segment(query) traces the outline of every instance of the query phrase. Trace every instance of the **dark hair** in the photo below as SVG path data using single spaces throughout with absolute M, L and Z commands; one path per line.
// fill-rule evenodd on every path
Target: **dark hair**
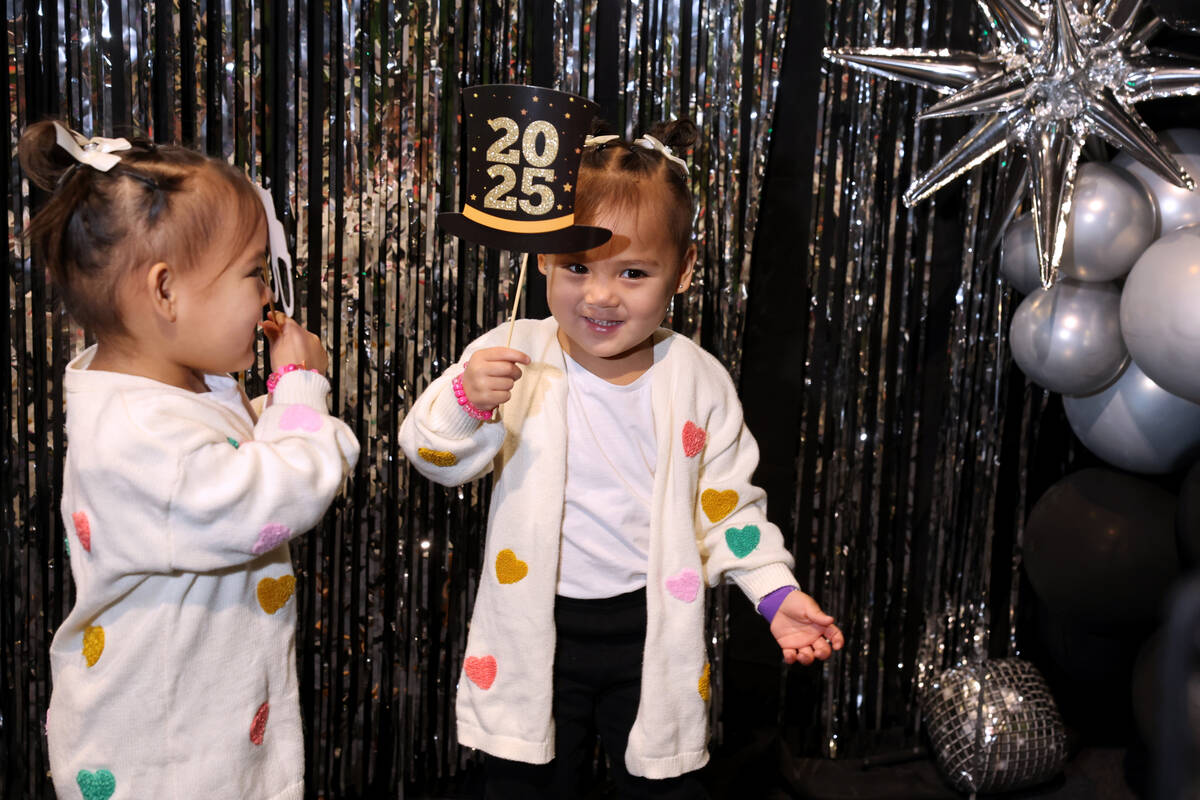
M 659 182 L 660 199 L 664 204 L 663 213 L 668 233 L 676 244 L 681 258 L 692 242 L 693 204 L 687 171 L 658 151 L 620 139 L 598 145 L 585 147 L 582 153 L 575 208 L 576 220 L 582 224 L 594 224 L 600 208 L 614 206 L 625 208 L 636 206 L 648 195 L 648 184 Z M 648 132 L 682 158 L 686 152 L 697 140 L 697 127 L 687 119 L 656 123 Z
M 214 252 L 235 254 L 247 246 L 262 220 L 262 205 L 247 177 L 227 163 L 179 146 L 158 146 L 142 137 L 129 137 L 131 149 L 117 152 L 120 162 L 106 173 L 80 163 L 57 144 L 54 122 L 42 121 L 29 126 L 21 136 L 18 153 L 24 174 L 36 185 L 53 193 L 26 230 L 35 263 L 45 266 L 69 315 L 93 335 L 125 333 L 126 329 L 119 313 L 118 292 L 122 279 L 162 260 L 183 271 L 193 269 L 203 257 Z

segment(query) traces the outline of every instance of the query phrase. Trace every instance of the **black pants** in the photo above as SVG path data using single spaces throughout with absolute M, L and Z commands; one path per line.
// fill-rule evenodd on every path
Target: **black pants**
M 556 730 L 555 759 L 547 765 L 535 765 L 486 756 L 486 797 L 490 800 L 544 798 L 576 800 L 596 790 L 590 769 L 597 733 L 608 759 L 618 798 L 702 798 L 707 796 L 694 774 L 659 781 L 629 775 L 623 762 L 628 736 L 639 706 L 643 647 L 646 633 L 646 602 L 644 589 L 610 598 L 587 600 L 557 597 L 555 608 L 556 636 L 553 709 Z

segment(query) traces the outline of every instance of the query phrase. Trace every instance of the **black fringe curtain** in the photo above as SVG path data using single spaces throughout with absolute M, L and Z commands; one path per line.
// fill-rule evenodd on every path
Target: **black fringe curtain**
M 823 29 L 799 7 L 793 10 L 756 243 L 745 334 L 741 392 L 749 425 L 763 445 L 760 474 L 774 519 L 791 521 L 800 583 L 837 615 L 847 636 L 847 649 L 819 672 L 790 671 L 759 699 L 779 709 L 774 718 L 792 752 L 855 756 L 907 752 L 921 743 L 919 693 L 942 669 L 987 658 L 1021 654 L 1018 621 L 1021 540 L 1026 511 L 1073 457 L 1060 406 L 1016 370 L 1007 351 L 1007 330 L 1018 299 L 1000 278 L 994 238 L 1009 168 L 1005 158 L 994 159 L 910 210 L 900 200 L 904 190 L 968 129 L 961 121 L 915 123 L 916 113 L 937 99 L 933 92 L 858 73 L 822 61 L 822 48 L 885 46 L 988 51 L 977 2 L 966 0 L 834 0 L 825 7 Z M 760 662 L 739 685 L 771 683 L 774 652 L 759 636 Z M 734 623 L 728 653 L 745 653 L 753 641 Z
M 1015 585 L 1010 530 L 998 531 L 995 500 L 1004 469 L 1020 470 L 1020 459 L 1001 460 L 1007 414 L 1026 419 L 1009 435 L 1025 436 L 1038 417 L 1035 397 L 1027 408 L 1010 395 L 1010 360 L 1004 347 L 1013 300 L 986 245 L 999 204 L 997 166 L 991 163 L 913 210 L 899 200 L 907 185 L 960 135 L 952 126 L 917 125 L 915 112 L 932 102 L 932 94 L 828 67 L 818 88 L 815 173 L 806 306 L 811 319 L 797 357 L 804 359 L 794 499 L 798 549 L 807 557 L 807 585 L 839 611 L 849 644 L 843 656 L 827 665 L 810 737 L 828 754 L 864 752 L 876 737 L 917 739 L 920 691 L 941 669 L 1015 647 L 1007 596 L 996 597 L 991 564 L 996 557 L 1009 569 L 998 577 Z M 884 45 L 978 49 L 986 46 L 969 2 L 898 2 L 881 4 L 835 3 L 829 9 L 828 47 Z M 996 536 L 1009 538 L 1008 547 L 997 547 Z

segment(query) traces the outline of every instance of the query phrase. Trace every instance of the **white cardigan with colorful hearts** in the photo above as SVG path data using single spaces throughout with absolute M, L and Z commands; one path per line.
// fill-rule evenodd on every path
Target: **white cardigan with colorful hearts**
M 551 708 L 555 633 L 553 614 L 566 466 L 566 372 L 555 319 L 518 321 L 511 345 L 532 358 L 496 422 L 480 423 L 459 408 L 450 384 L 476 349 L 505 345 L 507 324 L 468 345 L 460 359 L 418 397 L 401 427 L 400 444 L 420 473 L 439 483 L 454 487 L 493 472 L 494 483 L 485 550 L 486 570 L 480 581 L 457 698 L 459 742 L 510 760 L 547 764 L 554 756 L 554 734 Z M 757 445 L 744 425 L 735 387 L 720 363 L 685 337 L 661 329 L 656 335 L 651 394 L 658 448 L 651 513 L 651 536 L 647 569 L 647 629 L 639 710 L 629 738 L 625 762 L 630 773 L 650 778 L 675 777 L 707 763 L 708 666 L 704 637 L 704 594 L 698 590 L 701 578 L 712 587 L 728 575 L 754 603 L 775 589 L 796 583 L 781 533 L 765 518 L 765 493 L 749 483 L 758 459 Z
M 50 652 L 53 687 L 47 721 L 49 758 L 58 797 L 121 800 L 160 798 L 299 800 L 304 796 L 304 754 L 295 659 L 296 587 L 287 542 L 318 523 L 358 458 L 359 445 L 349 426 L 327 413 L 328 380 L 308 371 L 289 372 L 276 385 L 273 403 L 254 421 L 238 383 L 229 376 L 207 375 L 208 392 L 196 393 L 140 376 L 90 369 L 94 346 L 68 364 L 65 377 L 68 440 L 61 505 L 75 590 L 75 607 L 55 632 Z

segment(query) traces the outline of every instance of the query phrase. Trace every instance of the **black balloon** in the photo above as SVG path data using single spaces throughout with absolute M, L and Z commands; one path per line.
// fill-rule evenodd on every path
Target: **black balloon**
M 1164 596 L 1179 571 L 1174 519 L 1177 499 L 1165 490 L 1143 480 L 1104 469 L 1086 469 L 1067 476 L 1050 488 L 1036 503 L 1027 523 L 1023 562 L 1036 593 L 1053 613 L 1082 628 L 1109 637 L 1121 637 L 1161 617 Z
M 1200 462 L 1196 462 L 1188 472 L 1180 488 L 1176 520 L 1176 533 L 1181 557 L 1186 566 L 1192 567 L 1200 565 Z
M 1073 686 L 1083 685 L 1117 687 L 1128 685 L 1133 666 L 1134 656 L 1140 646 L 1142 633 L 1108 637 L 1085 629 L 1077 624 L 1068 622 L 1047 609 L 1044 603 L 1037 602 L 1036 631 L 1039 640 L 1059 670 L 1071 680 Z
M 1154 745 L 1159 722 L 1160 688 L 1161 682 L 1160 677 L 1162 656 L 1165 639 L 1164 631 L 1160 630 L 1147 639 L 1140 649 L 1134 664 L 1131 684 L 1132 704 L 1134 720 L 1142 739 L 1146 744 Z
M 1155 13 L 1172 27 L 1178 30 L 1196 33 L 1200 33 L 1200 4 L 1195 0 L 1153 0 L 1151 6 Z

